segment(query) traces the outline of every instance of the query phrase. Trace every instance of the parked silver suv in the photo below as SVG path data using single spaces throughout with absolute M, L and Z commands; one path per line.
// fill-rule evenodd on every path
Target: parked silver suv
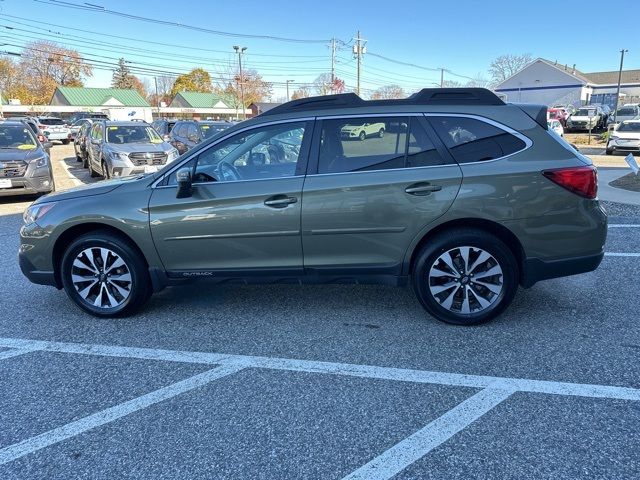
M 161 138 L 151 125 L 145 122 L 129 121 L 97 121 L 91 129 L 87 146 L 88 167 L 92 177 L 101 176 L 105 178 L 120 177 L 142 173 L 153 173 L 163 166 L 175 160 L 179 155 L 177 150 Z

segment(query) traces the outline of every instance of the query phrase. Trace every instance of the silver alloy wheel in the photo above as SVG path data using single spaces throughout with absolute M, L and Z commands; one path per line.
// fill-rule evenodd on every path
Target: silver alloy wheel
M 503 290 L 504 286 L 503 271 L 498 261 L 489 253 L 480 248 L 468 246 L 461 246 L 449 250 L 438 257 L 433 264 L 429 273 L 428 284 L 431 294 L 442 307 L 454 313 L 466 315 L 482 312 L 496 302 Z
M 91 306 L 106 309 L 119 307 L 130 297 L 132 285 L 132 278 L 129 268 L 121 257 L 110 249 L 102 247 L 92 247 L 82 250 L 73 261 L 71 272 L 71 280 L 80 297 Z

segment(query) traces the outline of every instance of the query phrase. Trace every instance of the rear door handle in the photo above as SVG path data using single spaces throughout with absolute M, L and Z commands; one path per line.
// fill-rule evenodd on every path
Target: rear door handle
M 429 195 L 430 193 L 439 191 L 443 188 L 438 185 L 432 185 L 428 183 L 419 183 L 408 186 L 405 190 L 405 192 L 412 195 L 422 196 Z
M 297 202 L 297 197 L 289 197 L 285 195 L 276 195 L 271 197 L 270 197 L 264 201 L 264 205 L 274 208 L 283 208 L 289 205 Z

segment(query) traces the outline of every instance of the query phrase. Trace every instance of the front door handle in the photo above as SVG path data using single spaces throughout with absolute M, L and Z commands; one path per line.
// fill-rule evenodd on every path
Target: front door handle
M 264 201 L 264 205 L 274 208 L 283 208 L 289 205 L 297 202 L 297 197 L 289 197 L 285 195 L 276 195 L 271 197 L 270 197 Z
M 405 190 L 405 192 L 412 195 L 422 196 L 429 195 L 430 193 L 439 191 L 443 188 L 438 185 L 434 185 L 427 183 L 419 183 L 408 186 Z

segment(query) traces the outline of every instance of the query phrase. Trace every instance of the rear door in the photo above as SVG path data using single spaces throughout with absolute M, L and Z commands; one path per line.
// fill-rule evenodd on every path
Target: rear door
M 400 274 L 404 254 L 412 241 L 421 230 L 448 210 L 457 195 L 462 179 L 461 171 L 440 142 L 434 142 L 434 132 L 422 116 L 399 116 L 326 118 L 318 122 L 310 157 L 310 170 L 304 185 L 302 213 L 302 232 L 305 268 L 311 272 L 326 270 L 348 274 Z M 351 135 L 353 126 L 366 124 L 378 125 L 377 133 L 361 140 L 359 135 Z

